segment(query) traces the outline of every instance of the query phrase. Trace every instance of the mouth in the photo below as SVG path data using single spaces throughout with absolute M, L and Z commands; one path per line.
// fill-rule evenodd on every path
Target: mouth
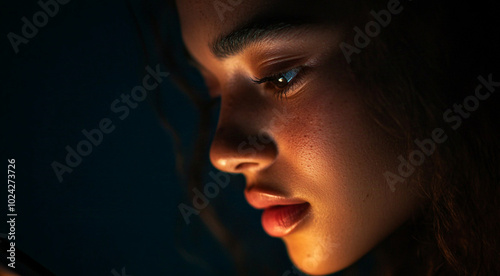
M 264 209 L 261 220 L 262 225 L 267 234 L 274 237 L 283 237 L 291 233 L 304 219 L 310 212 L 310 204 L 304 200 L 282 196 L 274 192 L 267 191 L 258 188 L 254 188 L 245 191 L 245 196 L 250 205 L 257 209 Z

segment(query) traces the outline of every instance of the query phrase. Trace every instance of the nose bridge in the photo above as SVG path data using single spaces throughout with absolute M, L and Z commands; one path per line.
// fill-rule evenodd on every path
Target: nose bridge
M 253 91 L 251 87 L 244 87 L 240 86 L 237 91 L 234 85 L 232 90 L 228 91 L 221 96 L 221 101 L 219 119 L 216 132 L 210 150 L 210 158 L 213 165 L 217 168 L 224 171 L 235 173 L 242 173 L 248 170 L 257 170 L 262 169 L 270 165 L 275 159 L 277 155 L 277 146 L 271 134 L 266 131 L 266 116 L 267 112 L 264 98 L 260 95 L 258 91 Z

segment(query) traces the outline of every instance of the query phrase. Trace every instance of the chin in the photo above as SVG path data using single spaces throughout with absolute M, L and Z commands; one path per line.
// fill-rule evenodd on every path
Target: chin
M 316 261 L 312 261 L 309 257 L 305 256 L 301 256 L 303 254 L 295 254 L 300 256 L 295 256 L 293 253 L 289 253 L 290 258 L 295 266 L 304 273 L 311 275 L 327 275 L 333 273 L 338 272 L 346 268 L 353 263 L 347 263 L 343 261 L 340 261 L 333 256 L 329 256 L 327 259 Z
M 303 272 L 310 275 L 326 275 L 340 271 L 348 267 L 357 261 L 362 255 L 353 254 L 354 252 L 350 252 L 336 243 L 328 240 L 316 240 L 307 236 L 297 237 L 291 235 L 290 237 L 286 237 L 283 239 L 286 245 L 289 257 L 295 266 Z

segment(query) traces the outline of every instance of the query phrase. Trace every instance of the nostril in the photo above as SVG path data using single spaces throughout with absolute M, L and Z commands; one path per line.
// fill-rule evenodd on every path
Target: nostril
M 235 171 L 240 171 L 252 168 L 252 167 L 256 167 L 260 164 L 253 162 L 244 162 L 246 163 L 242 163 L 238 164 L 235 168 Z

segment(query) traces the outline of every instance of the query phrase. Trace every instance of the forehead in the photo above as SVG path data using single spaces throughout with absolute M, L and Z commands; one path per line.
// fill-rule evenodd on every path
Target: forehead
M 230 32 L 232 28 L 242 23 L 244 19 L 257 14 L 259 9 L 258 4 L 262 1 L 250 0 L 218 0 L 214 1 L 210 0 L 177 0 L 177 4 L 180 20 L 183 39 L 186 44 L 187 48 L 191 50 L 197 46 L 206 45 L 218 36 L 225 33 Z
M 352 10 L 354 1 L 350 0 L 319 1 L 275 0 L 267 1 L 261 0 L 177 0 L 177 4 L 180 20 L 183 38 L 187 48 L 192 52 L 196 52 L 207 51 L 213 41 L 217 38 L 233 31 L 237 28 L 255 21 L 279 18 L 294 20 L 322 21 L 326 20 L 333 21 L 341 21 L 348 11 Z
M 183 30 L 200 30 L 214 32 L 212 31 L 228 29 L 232 26 L 241 22 L 244 18 L 255 14 L 262 9 L 262 5 L 264 1 L 258 0 L 197 0 L 177 0 L 177 6 Z

